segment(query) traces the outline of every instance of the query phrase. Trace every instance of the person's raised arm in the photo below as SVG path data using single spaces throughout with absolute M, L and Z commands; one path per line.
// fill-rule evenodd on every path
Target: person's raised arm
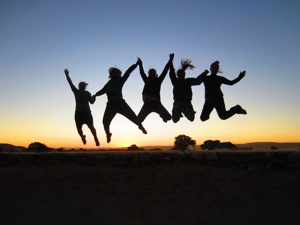
M 158 77 L 162 80 L 163 80 L 167 74 L 167 73 L 170 68 L 170 66 L 173 61 L 174 57 L 174 53 L 170 53 L 172 54 L 169 54 L 169 59 L 162 72 L 160 76 Z
M 95 101 L 97 96 L 101 96 L 101 95 L 105 94 L 107 89 L 108 83 L 106 83 L 102 89 L 95 93 L 92 97 L 93 99 L 94 97 Z
M 173 63 L 174 54 L 172 60 L 170 63 L 170 65 L 169 76 L 172 83 L 174 85 L 176 81 L 177 80 L 175 71 Z
M 124 79 L 124 83 L 125 82 L 133 71 L 134 71 L 138 64 L 138 59 L 137 62 L 129 67 L 126 71 L 122 77 Z
M 67 69 L 65 69 L 64 72 L 67 80 L 72 90 L 72 91 L 76 90 L 76 88 L 73 83 L 69 75 L 69 70 Z
M 207 78 L 207 76 L 209 72 L 210 71 L 206 70 L 200 74 L 196 79 L 197 79 L 197 82 L 199 82 L 200 85 L 204 80 L 206 76 Z
M 240 72 L 239 76 L 233 80 L 228 80 L 228 79 L 223 77 L 222 82 L 224 84 L 229 85 L 233 85 L 237 83 L 246 75 L 246 71 L 241 71 L 243 72 Z
M 195 78 L 186 78 L 186 80 L 189 84 L 194 86 L 195 85 L 200 85 L 202 83 L 209 72 L 210 71 L 206 70 L 205 71 L 200 74 L 200 75 Z
M 137 63 L 139 66 L 140 74 L 144 82 L 146 82 L 147 78 L 147 77 L 144 71 L 142 60 L 138 57 L 138 59 Z

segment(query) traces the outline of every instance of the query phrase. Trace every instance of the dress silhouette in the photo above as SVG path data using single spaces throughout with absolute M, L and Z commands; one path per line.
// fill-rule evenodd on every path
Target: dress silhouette
M 234 106 L 227 111 L 226 109 L 222 91 L 221 90 L 221 85 L 224 84 L 229 85 L 233 85 L 240 81 L 245 75 L 246 71 L 241 72 L 237 78 L 233 80 L 229 80 L 222 76 L 216 75 L 219 71 L 219 61 L 215 61 L 210 67 L 211 75 L 204 77 L 205 95 L 205 101 L 200 118 L 203 122 L 204 121 L 208 120 L 211 113 L 214 108 L 217 112 L 220 119 L 225 120 L 236 114 L 247 114 L 246 110 L 245 110 L 239 105 Z
M 129 77 L 131 73 L 137 66 L 137 62 L 130 66 L 122 77 L 122 71 L 115 67 L 111 67 L 109 70 L 109 81 L 105 84 L 103 88 L 96 93 L 93 97 L 100 96 L 106 94 L 108 99 L 105 110 L 103 118 L 103 123 L 106 134 L 108 144 L 111 140 L 112 133 L 110 131 L 110 125 L 114 117 L 118 113 L 124 116 L 137 125 L 140 130 L 145 134 L 147 134 L 147 132 L 141 123 L 137 122 L 137 117 L 133 110 L 130 107 L 123 98 L 122 91 L 123 86 L 126 81 Z
M 74 85 L 69 75 L 69 70 L 65 68 L 64 72 L 66 76 L 66 78 L 74 94 L 76 103 L 75 116 L 75 120 L 76 126 L 78 133 L 80 136 L 83 143 L 84 144 L 86 144 L 86 135 L 83 134 L 82 128 L 83 124 L 86 124 L 90 130 L 93 136 L 97 147 L 98 146 L 101 145 L 100 144 L 98 140 L 96 130 L 94 127 L 93 123 L 93 119 L 89 104 L 93 104 L 95 102 L 95 98 L 92 97 L 90 92 L 86 91 L 86 86 L 89 85 L 85 82 L 80 82 L 77 89 Z
M 196 111 L 195 113 L 192 103 L 192 86 L 196 85 L 200 85 L 203 81 L 208 72 L 207 70 L 205 71 L 196 78 L 185 78 L 186 72 L 185 74 L 186 69 L 191 69 L 195 68 L 190 59 L 181 59 L 181 68 L 177 72 L 177 76 L 172 62 L 171 62 L 169 74 L 171 81 L 173 85 L 173 100 L 174 98 L 172 113 L 172 119 L 174 123 L 178 122 L 182 116 L 182 113 L 189 121 L 194 121 Z
M 139 122 L 143 122 L 148 115 L 153 112 L 157 113 L 161 117 L 164 122 L 171 120 L 171 115 L 162 104 L 161 102 L 160 95 L 161 86 L 163 81 L 167 74 L 168 70 L 169 70 L 171 61 L 173 60 L 174 54 L 170 54 L 169 59 L 162 72 L 158 77 L 156 70 L 152 67 L 148 72 L 148 78 L 146 75 L 144 71 L 142 60 L 139 57 L 138 63 L 140 71 L 140 74 L 145 84 L 142 92 L 143 100 L 144 103 L 137 117 L 137 121 Z

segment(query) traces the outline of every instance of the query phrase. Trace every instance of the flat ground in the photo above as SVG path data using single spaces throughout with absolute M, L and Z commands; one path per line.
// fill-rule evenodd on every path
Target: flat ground
M 117 225 L 121 224 L 136 225 L 202 225 L 233 225 L 237 224 L 254 225 L 293 225 L 300 224 L 300 170 L 286 170 L 270 172 L 258 169 L 250 173 L 247 169 L 231 168 L 223 168 L 206 165 L 192 164 L 163 164 L 154 166 L 132 167 L 121 167 L 105 165 L 101 166 L 88 166 L 63 163 L 55 165 L 19 165 L 0 168 L 0 220 L 2 225 L 16 225 L 20 224 L 41 225 L 58 225 L 62 224 L 71 225 Z

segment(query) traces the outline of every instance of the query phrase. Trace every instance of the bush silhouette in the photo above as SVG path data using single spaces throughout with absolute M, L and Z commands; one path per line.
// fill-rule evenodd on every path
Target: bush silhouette
M 28 150 L 28 151 L 35 152 L 43 152 L 50 151 L 52 150 L 45 145 L 45 144 L 38 142 L 34 142 L 30 144 L 29 143 Z
M 220 144 L 220 141 L 218 140 L 213 140 L 215 141 L 211 140 L 206 140 L 201 146 L 200 144 L 201 149 L 215 150 L 214 149 Z

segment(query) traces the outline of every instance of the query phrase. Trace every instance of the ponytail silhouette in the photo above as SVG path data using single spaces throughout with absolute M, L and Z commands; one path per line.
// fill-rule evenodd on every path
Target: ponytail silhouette
M 171 81 L 173 85 L 173 99 L 174 99 L 172 111 L 172 119 L 174 123 L 177 123 L 183 115 L 190 121 L 194 121 L 195 115 L 195 111 L 193 107 L 191 102 L 193 93 L 192 92 L 192 86 L 201 84 L 208 71 L 205 71 L 196 78 L 185 78 L 186 73 L 185 71 L 189 69 L 193 70 L 196 67 L 192 63 L 191 59 L 185 58 L 181 60 L 180 67 L 176 73 L 172 62 L 170 66 L 170 70 L 169 74 Z

